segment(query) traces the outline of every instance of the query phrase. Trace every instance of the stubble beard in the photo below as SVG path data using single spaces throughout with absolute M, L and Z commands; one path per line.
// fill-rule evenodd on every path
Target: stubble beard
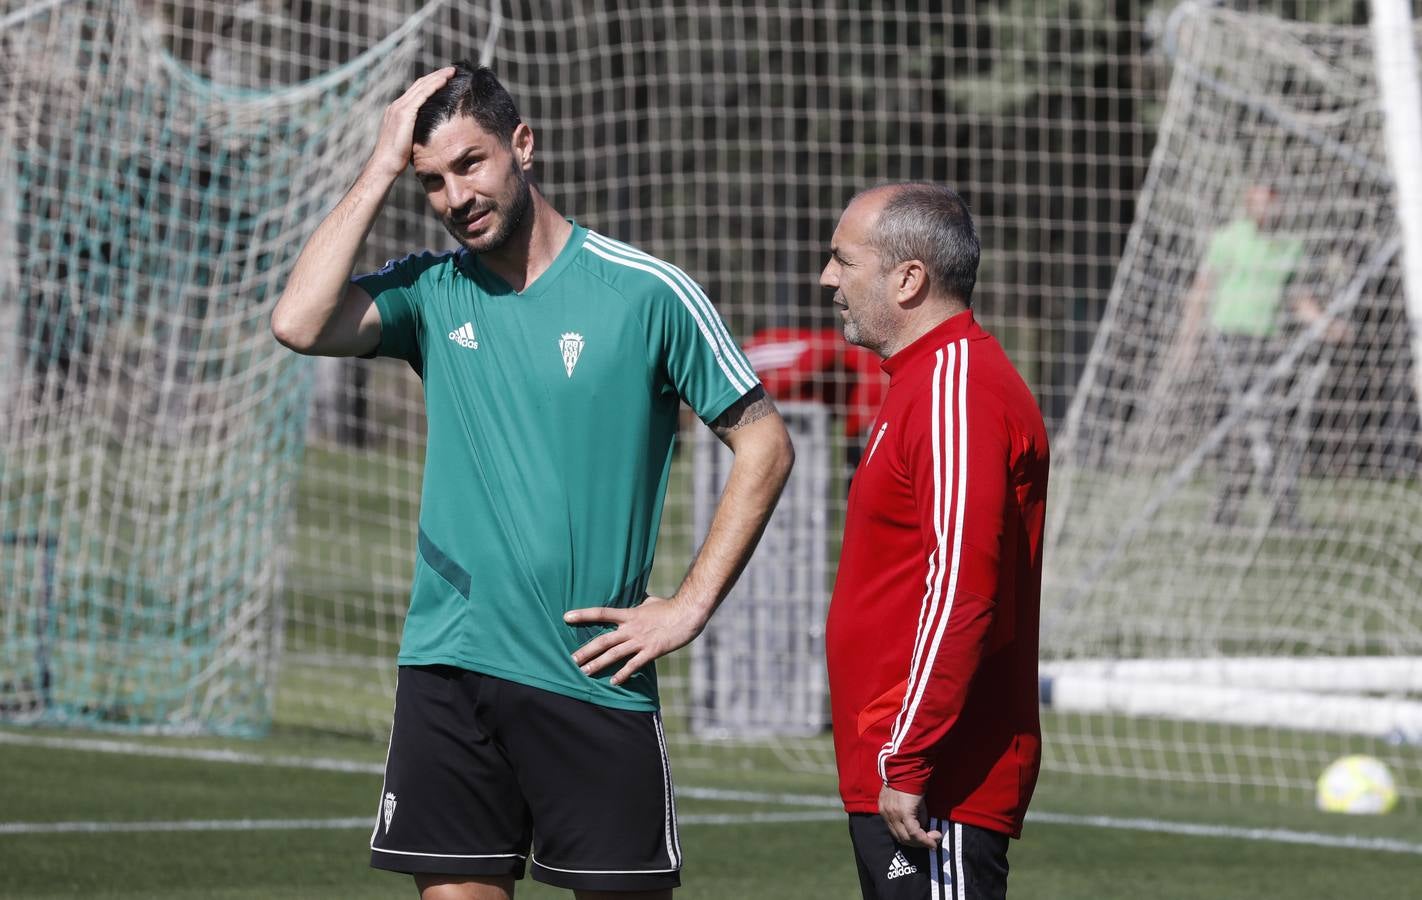
M 483 254 L 498 250 L 503 247 L 528 218 L 533 205 L 531 184 L 526 174 L 515 165 L 512 173 L 518 183 L 513 198 L 506 212 L 502 217 L 495 231 L 476 240 L 471 240 L 460 233 L 451 220 L 447 219 L 444 222 L 446 228 L 456 240 L 470 252 L 476 254 Z
M 843 336 L 848 343 L 858 346 L 864 346 L 862 339 L 862 335 L 861 330 L 857 322 L 846 314 L 845 320 L 843 324 Z
M 848 343 L 865 348 L 882 357 L 885 336 L 889 329 L 889 322 L 872 307 L 861 307 L 861 317 L 856 317 L 849 309 L 847 303 L 844 309 L 843 336 Z M 865 329 L 865 319 L 870 327 Z
M 846 341 L 852 345 L 863 346 L 862 339 L 862 330 L 850 310 L 842 292 L 837 290 L 834 299 L 835 307 L 842 315 L 842 333 Z

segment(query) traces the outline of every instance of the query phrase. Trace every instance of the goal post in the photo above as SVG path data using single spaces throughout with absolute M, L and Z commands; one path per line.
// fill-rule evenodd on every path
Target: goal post
M 1408 0 L 1371 0 L 1370 8 L 1377 77 L 1385 120 L 1385 131 L 1402 243 L 1404 293 L 1411 327 L 1413 360 L 1422 360 L 1422 164 L 1422 87 L 1419 83 L 1419 68 L 1413 16 Z M 1418 400 L 1422 405 L 1422 366 L 1416 366 L 1413 383 Z
M 1044 607 L 1042 700 L 1049 717 L 1048 764 L 1074 771 L 1189 779 L 1184 757 L 1218 760 L 1237 783 L 1305 789 L 1336 746 L 1359 747 L 1406 768 L 1422 738 L 1422 610 L 1415 600 L 1422 564 L 1416 509 L 1422 508 L 1415 358 L 1405 251 L 1410 210 L 1390 158 L 1372 37 L 1367 27 L 1307 24 L 1187 1 L 1174 10 L 1165 37 L 1173 72 L 1151 164 L 1104 318 L 1055 451 Z M 1102 715 L 1158 722 L 1199 723 L 1168 762 L 1138 751 L 1142 742 L 1097 735 Z M 1247 330 L 1230 318 L 1253 299 L 1269 311 Z M 1401 37 L 1414 48 L 1420 31 L 1409 20 Z M 1332 736 L 1310 743 L 1306 731 Z

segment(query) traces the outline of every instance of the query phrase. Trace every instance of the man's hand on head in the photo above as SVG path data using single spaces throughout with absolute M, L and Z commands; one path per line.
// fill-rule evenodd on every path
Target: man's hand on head
M 455 67 L 449 66 L 431 72 L 414 81 L 407 90 L 388 107 L 383 114 L 376 146 L 366 168 L 394 180 L 410 165 L 413 147 L 413 134 L 416 117 L 423 104 L 436 92 L 447 84 L 456 71 Z

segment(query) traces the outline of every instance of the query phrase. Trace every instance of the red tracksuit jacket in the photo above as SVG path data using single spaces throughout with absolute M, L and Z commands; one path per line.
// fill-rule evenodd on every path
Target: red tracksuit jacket
M 852 483 L 838 574 L 828 616 L 826 641 L 834 736 L 841 791 L 846 811 L 876 813 L 881 785 L 925 795 L 929 815 L 1019 836 L 1040 763 L 1037 668 L 1039 607 L 1049 454 L 1045 426 L 1034 398 L 996 340 L 965 310 L 883 362 L 891 385 Z

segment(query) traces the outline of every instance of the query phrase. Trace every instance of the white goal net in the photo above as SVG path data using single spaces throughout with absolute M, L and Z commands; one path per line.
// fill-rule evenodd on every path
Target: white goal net
M 1055 456 L 1044 627 L 1044 700 L 1053 729 L 1051 764 L 1077 770 L 1284 788 L 1306 788 L 1329 758 L 1361 748 L 1402 766 L 1414 766 L 1422 733 L 1422 489 L 1415 371 L 1402 265 L 1402 239 L 1368 29 L 1314 26 L 1188 4 L 1176 11 L 1167 34 L 1174 72 L 1150 169 L 1114 288 Z M 1143 724 L 1122 731 L 1112 718 L 1121 714 Z

